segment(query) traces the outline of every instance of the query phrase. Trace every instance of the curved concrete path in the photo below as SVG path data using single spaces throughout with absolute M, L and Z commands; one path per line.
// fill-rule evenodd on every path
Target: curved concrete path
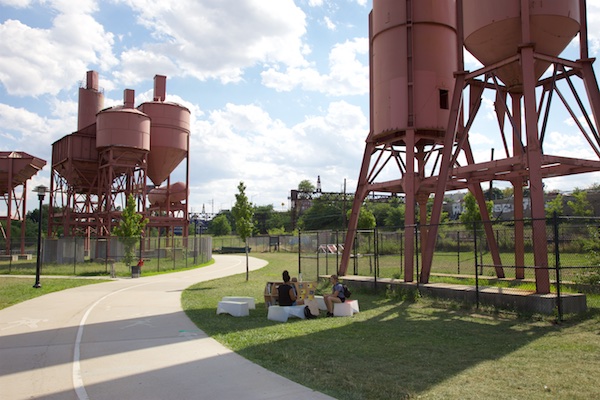
M 216 264 L 188 271 L 136 279 L 123 279 L 56 292 L 0 310 L 0 398 L 13 400 L 26 399 L 63 400 L 142 399 L 146 400 L 185 399 L 333 399 L 328 396 L 302 386 L 254 364 L 224 347 L 196 327 L 181 309 L 180 293 L 194 283 L 245 272 L 245 256 L 229 256 L 215 255 Z M 261 268 L 267 263 L 250 257 L 250 270 Z

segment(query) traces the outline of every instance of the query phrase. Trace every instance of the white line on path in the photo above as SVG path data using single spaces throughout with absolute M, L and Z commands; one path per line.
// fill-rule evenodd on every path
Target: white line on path
M 89 307 L 82 318 L 79 325 L 74 348 L 73 361 L 72 376 L 73 386 L 79 400 L 90 400 L 83 382 L 80 363 L 80 346 L 84 327 L 87 319 L 92 310 L 102 301 L 111 296 L 133 288 L 146 285 L 151 283 L 146 283 L 144 284 L 128 287 L 108 294 L 98 300 Z

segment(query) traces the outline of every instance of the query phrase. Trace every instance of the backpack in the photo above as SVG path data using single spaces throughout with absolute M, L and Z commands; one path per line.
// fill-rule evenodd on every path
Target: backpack
M 317 318 L 317 316 L 312 314 L 308 305 L 304 307 L 304 315 L 306 318 L 307 319 L 312 319 Z
M 352 294 L 348 287 L 344 284 L 345 285 L 342 285 L 345 298 L 350 298 L 351 294 Z

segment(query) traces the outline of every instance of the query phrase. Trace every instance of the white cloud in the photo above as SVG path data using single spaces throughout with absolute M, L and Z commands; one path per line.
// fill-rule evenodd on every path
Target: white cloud
M 309 0 L 308 3 L 309 6 L 312 7 L 319 7 L 323 5 L 323 0 Z
M 336 26 L 331 19 L 327 16 L 325 16 L 324 19 L 325 24 L 328 30 L 334 31 L 336 30 Z
M 67 106 L 67 110 L 63 109 L 57 103 L 54 109 L 56 118 L 43 117 L 35 113 L 23 108 L 18 108 L 8 105 L 0 103 L 0 124 L 3 134 L 9 137 L 15 137 L 12 144 L 19 149 L 23 149 L 29 153 L 37 156 L 42 155 L 47 155 L 52 143 L 57 140 L 65 134 L 73 131 L 73 127 L 76 126 L 76 116 L 69 113 L 68 109 L 73 110 L 72 106 Z
M 264 71 L 262 75 L 263 84 L 278 91 L 289 91 L 297 87 L 305 90 L 314 91 L 337 96 L 367 94 L 369 89 L 369 71 L 367 65 L 358 60 L 357 55 L 366 55 L 368 51 L 368 38 L 357 38 L 334 46 L 329 55 L 329 71 L 328 75 L 322 75 L 312 66 L 308 68 L 289 68 L 281 73 L 276 66 Z
M 89 15 L 81 12 L 78 8 L 71 7 L 75 9 L 72 13 L 59 13 L 52 22 L 52 27 L 46 28 L 31 27 L 15 20 L 6 20 L 0 26 L 0 79 L 9 94 L 23 96 L 37 96 L 43 94 L 56 94 L 64 88 L 73 85 L 73 76 L 80 76 L 90 63 L 95 63 L 106 69 L 117 62 L 112 53 L 113 36 L 109 33 Z M 93 2 L 84 2 L 83 12 L 93 10 Z M 58 4 L 64 11 L 67 7 L 63 4 Z
M 315 180 L 319 174 L 323 182 L 327 182 L 331 191 L 338 190 L 344 178 L 356 178 L 359 166 L 356 161 L 362 154 L 364 148 L 356 144 L 364 142 L 368 132 L 368 120 L 359 107 L 341 101 L 331 103 L 322 115 L 310 116 L 300 123 L 290 127 L 280 120 L 272 118 L 265 110 L 254 104 L 241 105 L 228 103 L 223 109 L 211 111 L 205 120 L 196 121 L 193 128 L 191 148 L 193 168 L 200 184 L 199 191 L 203 193 L 220 193 L 219 198 L 233 198 L 238 182 L 244 180 L 249 192 L 260 193 L 260 199 L 278 199 L 274 205 L 279 209 L 281 202 L 287 203 L 285 197 L 303 179 Z M 229 208 L 229 204 L 219 204 L 218 208 Z
M 143 78 L 147 74 L 135 68 L 140 63 L 129 63 L 128 60 L 137 60 L 141 51 L 147 54 L 156 53 L 152 58 L 164 58 L 170 60 L 170 64 L 177 67 L 178 74 L 182 76 L 191 76 L 201 80 L 218 79 L 224 83 L 241 81 L 245 69 L 266 62 L 273 62 L 291 66 L 307 65 L 304 59 L 305 47 L 302 38 L 306 31 L 305 14 L 290 0 L 279 0 L 275 2 L 267 2 L 260 0 L 222 0 L 216 3 L 206 1 L 182 0 L 166 0 L 159 2 L 148 0 L 121 0 L 138 14 L 138 22 L 151 32 L 153 41 L 147 41 L 141 49 L 136 47 L 126 50 L 123 55 L 124 63 L 118 76 L 132 78 L 136 74 Z

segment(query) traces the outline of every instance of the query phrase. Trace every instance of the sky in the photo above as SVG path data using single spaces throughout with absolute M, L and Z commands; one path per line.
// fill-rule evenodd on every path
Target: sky
M 238 184 L 244 182 L 249 200 L 256 205 L 273 205 L 275 210 L 289 210 L 289 194 L 304 179 L 316 185 L 318 175 L 324 192 L 355 191 L 369 125 L 368 17 L 373 0 L 77 0 L 0 0 L 0 151 L 23 151 L 47 161 L 46 167 L 27 184 L 31 188 L 41 184 L 49 186 L 52 143 L 77 130 L 78 88 L 84 83 L 87 70 L 98 70 L 106 107 L 123 103 L 123 89 L 135 89 L 136 105 L 151 100 L 154 75 L 167 75 L 167 100 L 181 104 L 191 111 L 189 211 L 213 213 L 233 207 Z M 569 115 L 557 113 L 553 117 L 547 145 L 572 154 L 582 154 L 582 139 L 570 139 L 577 128 Z M 494 106 L 490 100 L 483 102 L 482 121 L 474 125 L 470 135 L 476 156 L 489 160 L 491 148 L 501 146 L 485 133 Z M 588 0 L 590 57 L 597 57 L 600 49 L 600 0 Z M 547 189 L 572 190 L 600 182 L 600 174 L 594 173 L 547 180 Z M 185 162 L 173 172 L 171 182 L 185 180 Z M 577 59 L 578 49 L 575 41 L 562 54 Z M 466 68 L 472 70 L 482 65 L 468 54 Z M 35 201 L 29 201 L 29 208 L 37 208 Z

